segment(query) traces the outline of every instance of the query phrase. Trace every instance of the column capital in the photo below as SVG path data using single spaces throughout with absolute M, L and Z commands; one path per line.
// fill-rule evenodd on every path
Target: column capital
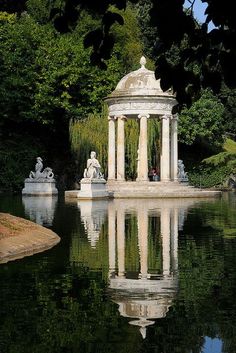
M 162 120 L 163 119 L 167 120 L 171 118 L 172 115 L 168 115 L 166 114 L 164 115 L 163 115 L 159 118 Z
M 171 120 L 176 120 L 177 122 L 179 118 L 179 114 L 177 113 L 172 115 L 171 116 Z
M 116 117 L 114 116 L 108 116 L 108 121 L 115 121 L 116 119 Z
M 115 116 L 115 119 L 119 119 L 125 121 L 127 120 L 127 117 L 123 115 L 119 115 L 121 116 Z
M 150 115 L 148 114 L 139 114 L 138 117 L 138 119 L 142 119 L 140 118 L 145 117 L 148 119 L 150 118 Z

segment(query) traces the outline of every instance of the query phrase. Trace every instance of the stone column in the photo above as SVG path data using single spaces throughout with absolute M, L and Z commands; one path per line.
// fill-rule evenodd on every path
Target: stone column
M 109 116 L 108 119 L 108 125 L 109 129 L 108 134 L 108 180 L 115 180 L 115 137 L 115 118 Z
M 169 181 L 170 179 L 170 147 L 169 128 L 169 116 L 165 115 L 161 118 L 162 120 L 162 125 L 161 134 L 162 132 L 161 139 L 161 152 L 160 165 L 161 181 Z
M 160 226 L 161 230 L 162 246 L 162 265 L 163 275 L 166 276 L 170 275 L 170 209 L 166 208 L 162 208 L 161 211 Z
M 178 181 L 178 137 L 177 128 L 178 118 L 177 114 L 171 117 L 171 180 L 176 181 Z
M 116 254 L 116 216 L 114 207 L 112 203 L 109 203 L 108 208 L 108 233 L 109 253 L 109 273 L 111 277 L 115 272 Z
M 123 209 L 117 209 L 117 246 L 118 266 L 118 276 L 120 277 L 124 277 L 125 273 L 125 214 Z
M 139 277 L 142 278 L 147 278 L 148 274 L 148 210 L 142 207 L 139 207 L 138 210 L 137 214 L 138 226 L 138 242 L 140 258 L 140 273 Z
M 117 180 L 124 181 L 125 179 L 125 135 L 124 126 L 126 119 L 126 117 L 125 116 L 121 116 L 119 117 L 118 117 L 117 136 Z
M 138 117 L 140 120 L 140 125 L 139 146 L 139 166 L 137 171 L 138 173 L 137 181 L 147 181 L 148 179 L 148 154 L 147 145 L 148 141 L 147 134 L 147 120 L 149 117 L 149 115 L 140 114 Z

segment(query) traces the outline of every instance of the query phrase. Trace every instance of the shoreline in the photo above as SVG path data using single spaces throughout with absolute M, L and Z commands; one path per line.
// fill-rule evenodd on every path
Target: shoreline
M 0 264 L 5 263 L 41 252 L 42 252 L 51 248 L 60 242 L 60 237 L 55 233 L 49 229 L 35 223 L 19 217 L 13 216 L 7 213 L 0 213 Z

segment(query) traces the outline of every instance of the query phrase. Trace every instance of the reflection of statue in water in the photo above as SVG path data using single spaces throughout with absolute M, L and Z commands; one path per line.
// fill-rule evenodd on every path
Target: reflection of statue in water
M 22 200 L 25 208 L 25 213 L 29 219 L 43 226 L 50 227 L 52 226 L 57 202 L 57 197 L 46 197 L 42 195 L 42 196 L 33 197 L 23 196 Z
M 90 155 L 90 157 L 87 161 L 87 167 L 84 171 L 84 178 L 91 179 L 102 179 L 103 177 L 100 170 L 101 168 L 100 164 L 96 158 L 96 152 L 92 151 Z
M 184 164 L 182 160 L 178 160 L 178 180 L 182 182 L 187 182 L 188 180 L 187 172 L 185 172 L 185 168 Z
M 40 179 L 53 179 L 54 177 L 54 175 L 51 168 L 48 167 L 43 170 L 43 165 L 42 161 L 43 161 L 41 157 L 38 157 L 36 158 L 37 162 L 35 166 L 35 172 L 31 171 L 28 178 L 37 180 Z

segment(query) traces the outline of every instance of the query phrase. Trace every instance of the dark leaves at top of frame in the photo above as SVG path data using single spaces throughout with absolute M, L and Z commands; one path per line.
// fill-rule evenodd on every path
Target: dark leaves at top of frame
M 189 33 L 193 31 L 195 26 L 193 20 L 190 16 L 186 15 L 183 9 L 183 0 L 173 1 L 170 6 L 170 2 L 165 0 L 153 0 L 153 7 L 150 12 L 151 20 L 151 24 L 157 27 L 159 39 L 164 41 L 166 48 L 170 47 L 174 43 L 178 43 L 182 40 L 185 33 Z
M 54 22 L 54 26 L 57 31 L 61 33 L 66 33 L 70 31 L 69 25 L 66 17 L 62 15 L 63 16 L 56 17 L 53 22 Z
M 99 48 L 103 40 L 104 35 L 102 29 L 100 28 L 98 28 L 92 31 L 91 31 L 85 36 L 84 43 L 85 48 L 87 48 L 91 46 L 96 50 Z
M 216 27 L 225 26 L 229 27 L 231 30 L 235 30 L 236 28 L 235 13 L 235 0 L 224 0 L 223 4 L 222 5 L 222 0 L 202 0 L 203 2 L 207 2 L 208 4 L 205 13 L 207 16 L 206 22 L 209 23 L 211 20 Z
M 202 68 L 201 80 L 201 84 L 203 88 L 211 87 L 214 93 L 219 93 L 219 92 L 221 88 L 222 76 L 220 71 L 212 69 L 208 66 L 207 65 L 203 65 Z
M 225 83 L 230 87 L 236 87 L 236 71 L 235 67 L 236 59 L 236 53 L 234 52 L 232 52 L 222 51 L 219 56 L 221 66 L 222 70 L 222 75 L 223 73 Z
M 122 25 L 124 24 L 124 20 L 122 16 L 120 14 L 109 11 L 107 11 L 103 17 L 103 20 L 102 20 L 104 27 L 104 31 L 107 32 L 108 32 L 111 26 L 116 22 Z

